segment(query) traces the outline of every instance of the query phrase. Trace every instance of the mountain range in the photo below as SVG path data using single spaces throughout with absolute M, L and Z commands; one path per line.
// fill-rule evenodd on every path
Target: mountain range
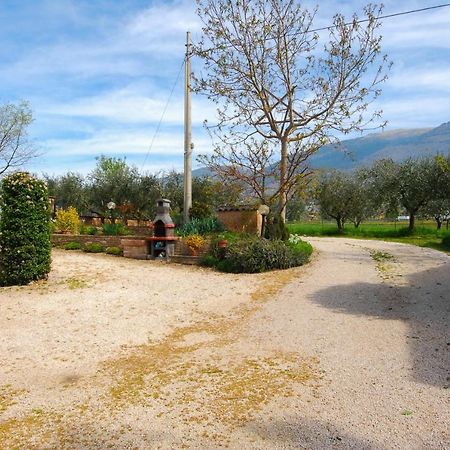
M 438 153 L 446 155 L 450 152 L 450 122 L 446 122 L 435 128 L 403 129 L 371 134 L 356 139 L 343 140 L 337 145 L 328 145 L 321 148 L 309 161 L 310 166 L 314 168 L 333 168 L 341 170 L 348 170 L 358 167 L 371 164 L 375 160 L 390 158 L 397 161 L 412 157 L 430 156 Z M 210 174 L 209 169 L 203 167 L 193 171 L 193 176 L 204 176 Z

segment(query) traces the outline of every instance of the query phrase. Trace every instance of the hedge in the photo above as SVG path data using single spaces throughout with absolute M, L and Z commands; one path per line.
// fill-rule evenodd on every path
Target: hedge
M 45 183 L 26 172 L 15 172 L 3 178 L 2 185 L 0 231 L 0 285 L 4 286 L 11 285 L 22 285 L 34 280 L 45 278 L 50 271 L 51 259 L 50 220 L 50 207 L 47 188 Z

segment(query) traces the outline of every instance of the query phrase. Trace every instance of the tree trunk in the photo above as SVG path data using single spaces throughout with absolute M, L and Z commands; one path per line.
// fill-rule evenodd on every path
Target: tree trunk
M 281 144 L 280 172 L 280 178 L 279 201 L 279 210 L 280 216 L 283 222 L 287 221 L 286 220 L 286 203 L 287 203 L 286 180 L 287 166 L 288 148 L 287 141 L 282 139 Z
M 408 229 L 410 232 L 414 231 L 415 225 L 415 213 L 413 212 L 409 212 L 409 225 Z
M 336 220 L 339 234 L 344 232 L 344 220 L 340 217 L 336 218 Z
M 442 226 L 442 220 L 440 218 L 436 217 L 435 218 L 437 225 L 437 230 L 440 230 Z

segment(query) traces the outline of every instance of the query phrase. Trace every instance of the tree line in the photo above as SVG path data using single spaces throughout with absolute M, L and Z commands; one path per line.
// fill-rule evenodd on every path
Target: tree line
M 171 202 L 174 219 L 180 219 L 183 206 L 183 174 L 173 171 L 166 173 L 142 173 L 134 166 L 128 164 L 125 159 L 100 156 L 94 169 L 85 176 L 78 173 L 70 172 L 60 176 L 45 175 L 50 196 L 55 197 L 55 203 L 57 208 L 75 207 L 81 216 L 95 215 L 103 221 L 107 218 L 114 220 L 119 219 L 125 221 L 129 219 L 150 220 L 155 216 L 157 198 L 168 198 Z M 241 193 L 241 188 L 236 184 L 225 188 L 223 184 L 216 180 L 205 177 L 203 178 L 194 178 L 192 188 L 194 201 L 190 213 L 192 217 L 204 217 L 211 216 L 216 208 L 221 205 L 237 203 Z M 116 205 L 114 209 L 107 208 L 110 201 Z
M 310 193 L 320 210 L 322 217 L 335 220 L 339 230 L 342 232 L 346 222 L 352 222 L 356 228 L 364 220 L 381 216 L 388 218 L 396 219 L 400 214 L 405 213 L 409 216 L 409 230 L 413 232 L 417 216 L 434 219 L 439 230 L 444 222 L 450 220 L 450 154 L 446 157 L 441 156 L 422 158 L 409 158 L 400 162 L 396 162 L 391 159 L 387 159 L 376 161 L 369 167 L 362 168 L 352 172 L 346 172 L 333 170 L 319 174 L 311 184 Z

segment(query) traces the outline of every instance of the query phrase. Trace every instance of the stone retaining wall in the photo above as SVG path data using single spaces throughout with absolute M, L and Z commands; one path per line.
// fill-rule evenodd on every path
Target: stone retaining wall
M 78 242 L 82 245 L 89 243 L 98 243 L 106 247 L 118 247 L 123 249 L 121 242 L 123 240 L 127 240 L 142 239 L 142 236 L 115 236 L 93 235 L 83 235 L 61 234 L 52 234 L 51 240 L 53 246 L 61 246 L 70 242 Z
M 82 246 L 88 243 L 98 243 L 105 247 L 120 247 L 123 251 L 123 256 L 128 258 L 145 260 L 150 253 L 150 243 L 144 239 L 148 236 L 115 236 L 93 235 L 52 234 L 52 246 L 61 246 L 70 242 L 79 242 Z M 209 246 L 208 241 L 205 245 L 199 252 L 198 256 L 192 256 L 188 248 L 180 238 L 175 243 L 175 251 L 172 259 L 175 261 L 190 264 L 197 264 L 202 256 L 207 253 Z

